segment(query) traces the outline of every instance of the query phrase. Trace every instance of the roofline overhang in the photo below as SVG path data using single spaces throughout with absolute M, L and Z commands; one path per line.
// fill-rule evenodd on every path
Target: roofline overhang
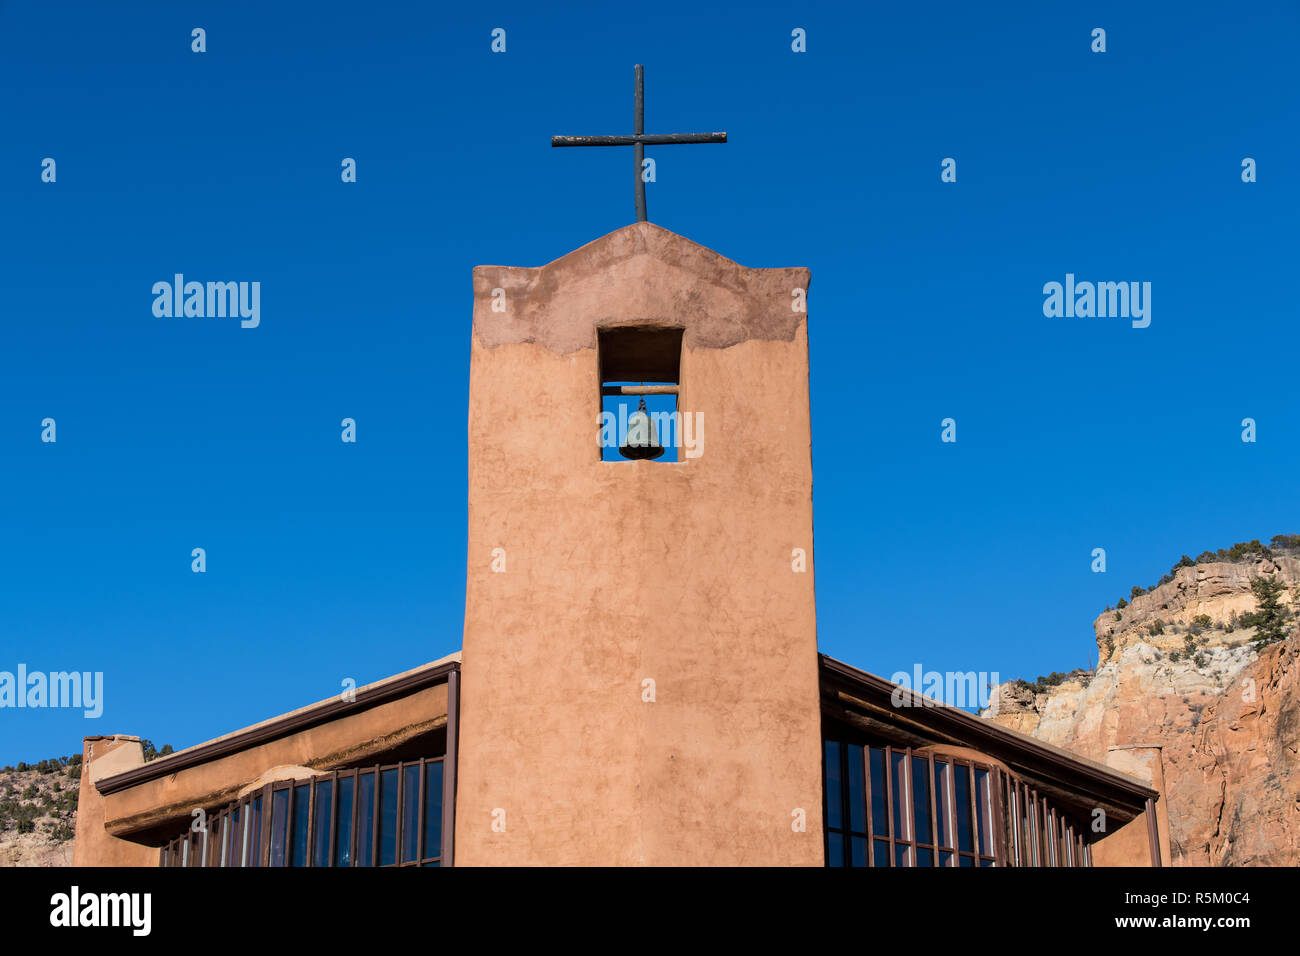
M 225 736 L 158 758 L 143 765 L 96 781 L 94 786 L 101 795 L 108 795 L 335 720 L 363 711 L 446 681 L 450 673 L 460 671 L 460 659 L 451 659 L 421 668 L 357 689 L 353 701 L 335 697 L 282 715 Z
M 819 653 L 822 671 L 855 689 L 878 704 L 882 701 L 897 714 L 890 698 L 901 689 L 906 716 L 935 732 L 1002 760 L 1010 766 L 1091 792 L 1142 811 L 1147 800 L 1159 800 L 1159 792 L 1145 785 L 1137 778 L 1000 725 L 938 701 Z

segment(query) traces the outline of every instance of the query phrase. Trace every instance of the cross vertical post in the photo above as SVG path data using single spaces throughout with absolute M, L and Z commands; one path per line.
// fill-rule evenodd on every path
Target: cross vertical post
M 644 134 L 644 78 L 642 65 L 638 64 L 634 68 L 635 79 L 634 98 L 634 131 L 632 135 L 585 136 L 552 136 L 551 147 L 602 146 L 634 146 L 634 191 L 637 222 L 647 222 L 647 208 L 643 175 L 644 149 L 645 145 L 667 145 L 727 142 L 727 132 L 680 134 Z
M 647 221 L 647 212 L 645 192 L 645 181 L 643 175 L 644 151 L 644 142 L 637 141 L 634 145 L 634 178 L 636 221 L 641 222 Z M 634 100 L 634 135 L 638 137 L 644 135 L 644 82 L 643 65 L 637 64 L 634 68 L 635 77 Z

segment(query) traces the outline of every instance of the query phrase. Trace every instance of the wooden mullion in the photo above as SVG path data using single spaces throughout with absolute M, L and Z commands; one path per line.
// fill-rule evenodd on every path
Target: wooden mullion
M 907 841 L 911 848 L 909 852 L 913 867 L 915 866 L 917 839 L 918 835 L 916 831 L 914 786 L 912 762 L 913 751 L 910 745 L 905 751 L 903 763 L 904 772 L 903 776 L 902 801 L 904 805 L 904 823 L 907 829 Z
M 1002 800 L 1001 796 L 1002 778 L 1000 768 L 991 767 L 985 772 L 989 788 L 988 804 L 990 817 L 989 826 L 990 853 L 996 867 L 1000 858 L 1005 858 L 1006 852 L 1002 845 L 1005 838 L 1005 825 L 1002 812 Z
M 954 757 L 951 761 L 952 793 L 953 834 L 954 860 L 956 865 L 960 868 L 960 857 L 969 853 L 963 854 L 960 845 L 959 825 L 960 809 L 957 802 L 955 781 L 958 773 L 968 773 L 968 769 L 965 764 Z M 968 793 L 972 792 L 968 783 Z
M 405 833 L 405 800 L 404 771 L 405 765 L 399 761 L 396 768 L 396 778 L 397 796 L 396 805 L 394 862 L 399 868 L 403 862 L 402 855 Z
M 937 808 L 939 803 L 936 793 L 937 781 L 934 755 L 931 753 L 926 755 L 926 761 L 928 777 L 928 794 L 930 803 L 931 837 L 934 843 L 932 864 L 936 867 L 941 866 L 940 847 L 940 831 Z
M 373 786 L 371 832 L 371 867 L 376 869 L 379 865 L 379 822 L 381 815 L 382 787 L 382 765 L 375 764 L 373 771 L 374 787 Z
M 417 828 L 415 862 L 420 865 L 424 858 L 424 849 L 425 819 L 427 812 L 427 804 L 425 791 L 428 761 L 424 758 L 420 758 L 418 762 L 417 804 L 416 823 Z
M 353 781 L 352 816 L 352 824 L 350 830 L 350 843 L 349 866 L 354 867 L 358 866 L 359 832 L 360 772 L 359 768 L 351 770 L 351 776 Z
M 337 831 L 338 809 L 340 798 L 338 782 L 338 771 L 332 771 L 329 776 L 329 784 L 331 797 L 327 836 L 326 861 L 326 866 L 331 868 L 335 867 L 335 859 L 337 840 Z
M 1021 830 L 1021 803 L 1018 783 L 1008 776 L 1008 797 L 1014 819 L 1012 820 L 1013 850 L 1011 857 L 1011 866 L 1023 866 L 1022 855 L 1023 842 Z
M 304 862 L 304 867 L 311 867 L 310 856 L 313 839 L 311 821 L 315 792 L 314 784 L 309 781 L 307 787 L 307 832 L 305 839 L 307 845 Z M 295 781 L 291 786 L 295 808 L 295 814 L 289 818 L 288 827 L 292 843 L 296 844 L 294 834 L 299 784 Z M 297 846 L 293 845 L 288 849 L 292 854 L 287 858 L 287 863 L 291 865 L 296 854 Z
M 871 749 L 870 745 L 864 745 L 862 749 L 864 769 L 864 785 L 867 843 L 867 867 L 874 867 L 875 846 L 874 837 L 873 804 L 873 797 L 871 775 Z
M 884 757 L 887 818 L 888 826 L 888 851 L 889 855 L 888 864 L 891 868 L 896 866 L 895 840 L 897 831 L 893 803 L 893 763 L 892 758 L 893 748 L 886 746 L 884 750 Z
M 297 799 L 297 785 L 291 780 L 286 788 L 288 792 L 284 834 L 284 867 L 288 868 L 292 866 L 295 848 L 294 829 Z
M 262 790 L 262 804 L 259 821 L 259 840 L 258 853 L 259 865 L 264 867 L 269 866 L 270 846 L 270 838 L 273 798 L 273 784 L 267 784 Z

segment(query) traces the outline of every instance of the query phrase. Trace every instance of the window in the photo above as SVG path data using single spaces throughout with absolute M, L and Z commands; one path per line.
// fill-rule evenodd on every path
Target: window
M 356 845 L 357 851 L 354 857 L 354 866 L 373 866 L 374 829 L 375 825 L 375 782 L 377 770 L 357 775 L 358 784 L 357 813 L 358 832 Z
M 309 815 L 311 811 L 311 793 L 312 787 L 309 782 L 293 786 L 293 811 L 291 829 L 291 843 L 292 849 L 290 866 L 303 867 L 308 866 L 308 849 Z
M 161 849 L 161 866 L 441 866 L 443 848 L 444 758 L 439 757 L 327 774 L 310 780 L 280 781 L 267 785 L 208 817 L 207 832 L 187 829 Z
M 1081 830 L 1066 816 L 1000 767 L 952 756 L 826 740 L 824 745 L 826 853 L 828 866 L 926 867 L 1055 866 L 1088 866 L 1091 860 Z
M 1003 803 L 1006 808 L 1008 850 L 1011 866 L 1091 866 L 1091 853 L 1083 826 L 1064 814 L 1034 789 L 1003 774 L 1001 782 Z
M 333 856 L 333 866 L 351 866 L 354 826 L 353 801 L 355 777 L 348 776 L 337 779 L 337 812 L 333 821 L 335 850 Z
M 419 858 L 418 850 L 420 830 L 419 812 L 420 808 L 420 782 L 421 768 L 415 764 L 404 766 L 402 773 L 402 834 L 401 863 L 418 862 Z
M 334 787 L 331 781 L 323 780 L 316 783 L 313 840 L 314 849 L 312 866 L 325 867 L 330 865 L 331 855 L 330 832 L 331 824 L 334 819 L 332 811 L 333 805 Z
M 599 443 L 602 461 L 649 460 L 674 463 L 678 460 L 677 449 L 681 444 L 681 423 L 678 414 L 682 329 L 647 327 L 619 327 L 598 330 L 598 352 L 600 387 Z
M 378 866 L 389 866 L 396 863 L 398 807 L 399 800 L 398 779 L 398 767 L 383 769 L 380 773 L 380 812 L 378 818 L 378 842 L 379 850 Z
M 428 794 L 439 794 L 443 793 L 444 764 L 440 761 L 426 763 L 422 803 L 428 800 Z M 441 847 L 443 818 L 441 814 L 425 813 L 423 846 L 427 848 L 432 847 Z

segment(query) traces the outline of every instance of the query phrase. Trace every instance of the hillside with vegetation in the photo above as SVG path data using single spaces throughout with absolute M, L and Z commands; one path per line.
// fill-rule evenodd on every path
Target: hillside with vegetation
M 81 755 L 40 760 L 37 764 L 20 763 L 0 769 L 0 866 L 53 866 L 70 865 L 80 780 Z

